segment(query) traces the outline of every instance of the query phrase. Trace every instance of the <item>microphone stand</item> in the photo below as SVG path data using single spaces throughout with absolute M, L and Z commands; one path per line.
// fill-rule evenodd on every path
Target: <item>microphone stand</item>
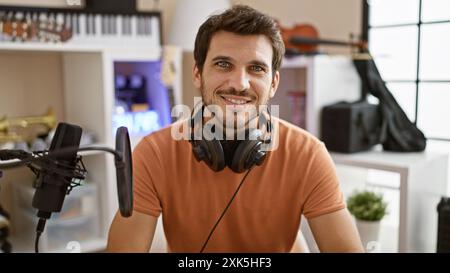
M 13 162 L 4 163 L 0 164 L 0 170 L 16 168 L 22 166 L 37 162 L 42 158 L 48 158 L 52 156 L 62 155 L 68 153 L 74 152 L 89 151 L 102 151 L 110 153 L 114 155 L 116 161 L 123 161 L 122 155 L 115 150 L 107 147 L 99 146 L 88 146 L 84 147 L 69 147 L 57 150 L 58 151 L 52 151 L 51 156 L 48 150 L 40 151 L 36 151 L 29 154 L 30 157 L 28 158 L 16 160 Z M 0 177 L 1 179 L 1 174 Z
M 9 215 L 3 208 L 0 203 L 0 252 L 6 253 L 10 253 L 12 248 L 11 244 L 7 239 L 8 236 L 10 231 L 9 228 Z M 1 178 L 3 174 L 1 170 L 0 171 L 0 178 Z
M 53 168 L 52 172 L 56 174 L 71 177 L 73 182 L 74 179 L 84 180 L 87 172 L 82 161 L 82 157 L 77 155 L 77 163 L 75 167 L 64 170 L 64 164 L 62 164 L 56 160 L 52 160 L 52 156 L 65 155 L 63 154 L 84 151 L 101 151 L 113 154 L 115 158 L 115 164 L 117 171 L 123 171 L 125 167 L 122 155 L 115 150 L 107 147 L 99 146 L 87 146 L 85 147 L 70 147 L 64 148 L 54 151 L 50 154 L 48 150 L 34 152 L 27 154 L 26 158 L 20 159 L 13 162 L 0 164 L 0 179 L 2 176 L 2 169 L 10 169 L 25 166 L 29 167 L 36 175 L 40 172 L 46 172 Z M 45 228 L 46 219 L 41 217 L 40 216 L 36 230 L 35 252 L 39 253 L 38 245 L 40 236 Z M 80 186 L 80 183 L 69 183 L 67 194 L 69 194 L 73 187 Z M 23 155 L 27 152 L 18 150 Z M 50 218 L 49 214 L 46 218 Z

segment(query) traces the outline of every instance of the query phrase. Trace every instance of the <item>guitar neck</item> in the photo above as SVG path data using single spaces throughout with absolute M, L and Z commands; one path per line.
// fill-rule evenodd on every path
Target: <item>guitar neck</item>
M 313 38 L 298 36 L 294 36 L 289 39 L 291 43 L 296 45 L 301 44 L 312 45 L 323 44 L 327 45 L 346 46 L 357 47 L 362 48 L 365 46 L 365 42 L 350 42 L 334 40 L 326 39 L 321 39 Z

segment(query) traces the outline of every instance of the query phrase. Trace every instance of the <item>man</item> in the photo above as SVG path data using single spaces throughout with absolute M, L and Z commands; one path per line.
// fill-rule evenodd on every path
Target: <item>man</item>
M 151 246 L 157 219 L 162 214 L 169 251 L 179 252 L 289 252 L 296 246 L 295 242 L 302 214 L 306 217 L 321 252 L 358 252 L 363 251 L 358 234 L 345 205 L 333 164 L 323 143 L 305 131 L 286 122 L 272 117 L 277 124 L 277 146 L 273 151 L 251 154 L 247 157 L 257 157 L 258 164 L 233 164 L 234 161 L 242 161 L 241 157 L 234 158 L 244 141 L 228 140 L 203 148 L 204 161 L 198 161 L 199 154 L 194 141 L 174 140 L 169 127 L 149 135 L 138 144 L 133 153 L 134 175 L 134 212 L 132 218 L 122 218 L 118 213 L 111 226 L 107 250 L 115 252 L 148 252 Z M 247 6 L 236 6 L 221 14 L 212 16 L 201 26 L 196 38 L 194 54 L 195 64 L 193 71 L 194 83 L 201 91 L 204 105 L 217 105 L 226 112 L 227 106 L 238 110 L 253 106 L 266 105 L 276 92 L 280 77 L 279 70 L 284 52 L 284 46 L 277 27 L 271 18 Z M 219 164 L 212 163 L 223 148 L 224 163 Z

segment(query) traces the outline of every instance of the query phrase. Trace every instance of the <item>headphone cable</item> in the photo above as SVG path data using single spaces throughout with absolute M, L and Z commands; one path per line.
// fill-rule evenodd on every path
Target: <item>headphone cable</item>
M 207 245 L 210 239 L 216 228 L 222 219 L 225 214 L 232 203 L 235 197 L 239 191 L 245 180 L 248 175 L 253 168 L 250 168 L 242 179 L 239 185 L 234 193 L 232 197 L 223 211 L 221 215 L 217 221 L 214 226 L 211 230 L 209 234 L 200 251 L 202 254 Z

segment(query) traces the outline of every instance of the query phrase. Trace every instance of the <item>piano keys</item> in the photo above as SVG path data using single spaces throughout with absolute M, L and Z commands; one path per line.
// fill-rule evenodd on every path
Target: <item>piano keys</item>
M 131 46 L 142 46 L 158 47 L 162 45 L 161 36 L 161 16 L 159 12 L 108 13 L 92 12 L 83 12 L 83 10 L 71 9 L 49 8 L 35 8 L 0 6 L 0 13 L 10 14 L 14 17 L 16 13 L 20 13 L 22 17 L 31 19 L 31 21 L 36 22 L 39 27 L 48 27 L 52 26 L 55 31 L 59 31 L 56 27 L 70 29 L 72 36 L 66 43 L 71 44 L 101 44 Z

